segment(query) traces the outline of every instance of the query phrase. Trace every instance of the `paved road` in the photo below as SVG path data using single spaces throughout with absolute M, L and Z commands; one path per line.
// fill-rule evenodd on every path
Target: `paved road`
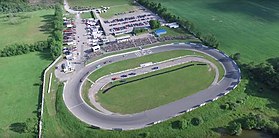
M 102 77 L 96 81 L 95 82 L 89 90 L 89 94 L 88 94 L 90 101 L 95 108 L 102 112 L 106 114 L 117 114 L 119 113 L 114 113 L 109 111 L 104 108 L 96 101 L 95 96 L 99 91 L 103 89 L 103 87 L 111 82 L 112 82 L 112 78 L 119 78 L 125 79 L 136 76 L 145 74 L 150 72 L 168 68 L 170 67 L 179 65 L 187 63 L 192 62 L 192 61 L 205 63 L 211 66 L 208 66 L 215 71 L 215 77 L 212 83 L 212 85 L 214 85 L 218 83 L 219 75 L 219 71 L 216 65 L 204 58 L 196 56 L 184 56 L 182 57 L 170 59 L 162 62 L 155 63 L 152 65 L 145 67 L 139 67 L 132 69 L 115 73 L 108 75 Z M 126 74 L 131 74 L 129 73 L 137 73 L 134 75 L 128 75 Z M 151 69 L 155 67 L 159 67 L 158 68 L 157 70 Z M 120 77 L 124 75 L 127 75 L 127 77 Z
M 224 78 L 215 85 L 212 86 L 195 94 L 176 101 L 153 109 L 138 113 L 129 115 L 107 115 L 96 110 L 87 105 L 82 98 L 80 89 L 83 82 L 90 72 L 95 71 L 98 65 L 104 66 L 110 63 L 104 64 L 102 63 L 106 62 L 111 61 L 111 63 L 115 62 L 135 58 L 137 58 L 137 51 L 126 53 L 125 56 L 119 54 L 100 59 L 86 66 L 73 75 L 67 82 L 64 89 L 63 96 L 64 101 L 67 107 L 72 114 L 84 122 L 91 125 L 99 127 L 103 129 L 119 129 L 126 130 L 137 129 L 141 128 L 166 120 L 170 118 L 191 110 L 198 107 L 203 104 L 214 100 L 219 97 L 224 95 L 230 91 L 235 88 L 240 81 L 240 71 L 236 63 L 223 53 L 217 50 L 208 48 L 204 46 L 192 44 L 172 44 L 159 47 L 148 48 L 153 53 L 158 53 L 167 51 L 178 50 L 193 50 L 201 52 L 209 55 L 217 59 L 223 65 L 226 72 Z

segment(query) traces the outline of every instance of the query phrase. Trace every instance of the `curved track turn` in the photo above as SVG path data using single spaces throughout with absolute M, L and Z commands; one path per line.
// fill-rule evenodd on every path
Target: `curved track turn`
M 95 71 L 98 65 L 106 66 L 102 63 L 109 61 L 116 62 L 133 58 L 137 58 L 136 51 L 126 53 L 122 54 L 112 55 L 93 62 L 74 74 L 72 78 L 68 80 L 64 87 L 63 98 L 65 103 L 67 107 L 71 112 L 74 115 L 81 120 L 86 123 L 103 129 L 107 129 L 128 130 L 137 129 L 152 125 L 192 110 L 196 108 L 204 105 L 209 102 L 213 101 L 226 94 L 237 86 L 240 81 L 241 77 L 240 71 L 236 63 L 226 55 L 218 50 L 206 47 L 207 46 L 192 44 L 186 44 L 173 44 L 150 48 L 149 49 L 154 53 L 158 53 L 167 51 L 178 50 L 195 50 L 208 55 L 218 60 L 223 66 L 225 70 L 225 74 L 222 80 L 216 84 L 195 94 L 159 107 L 139 113 L 127 115 L 108 114 L 104 114 L 92 108 L 86 104 L 81 95 L 81 86 L 86 77 L 89 75 L 89 72 Z

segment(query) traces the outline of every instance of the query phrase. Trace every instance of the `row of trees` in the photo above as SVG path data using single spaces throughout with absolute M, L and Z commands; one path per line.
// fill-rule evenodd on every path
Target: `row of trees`
M 262 115 L 258 114 L 254 114 L 250 113 L 242 118 L 229 123 L 229 125 L 227 128 L 230 135 L 240 135 L 242 131 L 242 129 L 249 130 L 255 129 L 258 130 L 262 130 L 266 132 L 270 132 L 274 134 L 279 134 L 279 127 L 277 123 L 268 119 L 264 118 Z
M 54 6 L 52 5 L 41 4 L 31 5 L 27 2 L 29 1 L 23 0 L 7 0 L 3 1 L 1 0 L 0 3 L 0 13 L 12 13 L 23 12 L 27 12 L 39 10 L 43 9 L 54 8 Z
M 48 48 L 48 42 L 46 41 L 39 41 L 41 42 L 37 42 L 33 44 L 15 44 L 8 46 L 7 46 L 1 50 L 0 51 L 0 57 L 6 57 L 19 55 L 26 54 L 30 52 L 40 51 L 44 51 L 44 49 Z
M 179 17 L 175 15 L 168 12 L 167 8 L 163 7 L 160 3 L 149 2 L 148 0 L 138 0 L 138 3 L 147 8 L 153 12 L 158 14 L 161 17 L 168 22 L 175 22 L 179 23 L 182 27 L 184 29 L 188 32 L 190 33 L 201 40 L 205 45 L 216 48 L 221 44 L 213 34 L 203 34 L 197 30 L 194 24 L 188 20 L 184 19 L 182 19 Z
M 61 5 L 56 5 L 55 7 L 55 11 L 53 23 L 54 27 L 53 34 L 50 38 L 49 40 L 50 50 L 51 57 L 54 59 L 58 57 L 61 53 L 63 41 L 63 37 L 62 33 L 63 29 L 63 20 L 62 22 L 63 14 L 63 8 L 62 10 Z

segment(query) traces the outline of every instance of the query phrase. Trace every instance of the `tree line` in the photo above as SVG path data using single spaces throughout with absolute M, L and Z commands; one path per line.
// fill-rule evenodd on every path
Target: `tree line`
M 247 64 L 243 64 L 242 67 L 251 79 L 261 83 L 261 84 L 265 84 L 268 88 L 279 91 L 279 57 L 275 58 L 271 58 L 266 61 L 266 62 L 258 64 L 251 63 Z
M 175 15 L 170 13 L 167 8 L 162 6 L 161 3 L 158 3 L 150 2 L 147 0 L 138 0 L 137 2 L 143 6 L 147 8 L 151 11 L 157 14 L 165 20 L 165 21 L 170 22 L 176 22 L 186 31 L 190 33 L 202 41 L 202 43 L 206 45 L 215 48 L 219 48 L 217 47 L 221 44 L 213 34 L 203 34 L 197 30 L 197 29 L 193 23 L 186 19 L 183 19 L 178 16 Z
M 42 41 L 36 42 L 32 44 L 13 44 L 5 47 L 1 50 L 0 51 L 0 57 L 6 57 L 19 55 L 26 54 L 32 52 L 39 51 L 41 52 L 47 49 L 50 49 L 50 54 L 53 59 L 57 58 L 61 53 L 63 37 L 62 33 L 63 27 L 63 20 L 62 22 L 63 15 L 63 11 L 60 4 L 59 4 L 55 6 L 55 12 L 53 20 L 53 26 L 54 28 L 52 33 L 50 37 L 46 41 Z
M 63 10 L 60 4 L 55 6 L 55 11 L 53 23 L 54 29 L 52 35 L 49 39 L 50 53 L 52 58 L 54 59 L 58 57 L 61 54 L 63 42 L 63 33 L 62 35 L 63 27 Z
M 228 126 L 227 127 L 228 133 L 231 135 L 241 135 L 243 129 L 248 130 L 253 130 L 251 129 L 260 130 L 265 132 L 269 132 L 273 134 L 278 135 L 279 133 L 279 127 L 277 123 L 276 122 L 266 118 L 263 116 L 259 114 L 255 114 L 249 113 L 251 114 L 246 115 L 243 117 L 234 121 L 230 122 Z
M 52 4 L 45 4 L 41 3 L 35 4 L 29 4 L 27 0 L 6 0 L 4 1 L 0 1 L 0 13 L 11 13 L 24 12 L 28 12 L 44 9 L 54 8 L 54 5 Z

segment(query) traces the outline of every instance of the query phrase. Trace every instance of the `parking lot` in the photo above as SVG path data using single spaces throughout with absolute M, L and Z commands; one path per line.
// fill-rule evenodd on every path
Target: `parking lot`
M 103 27 L 107 29 L 104 30 L 108 30 L 109 34 L 118 35 L 132 32 L 134 28 L 145 28 L 150 26 L 149 23 L 150 20 L 159 20 L 160 22 L 164 22 L 160 17 L 145 9 L 146 8 L 138 7 L 138 9 L 131 11 L 128 12 L 124 14 L 120 14 L 116 15 L 112 18 L 107 20 L 106 19 L 102 19 L 104 23 L 103 26 Z

